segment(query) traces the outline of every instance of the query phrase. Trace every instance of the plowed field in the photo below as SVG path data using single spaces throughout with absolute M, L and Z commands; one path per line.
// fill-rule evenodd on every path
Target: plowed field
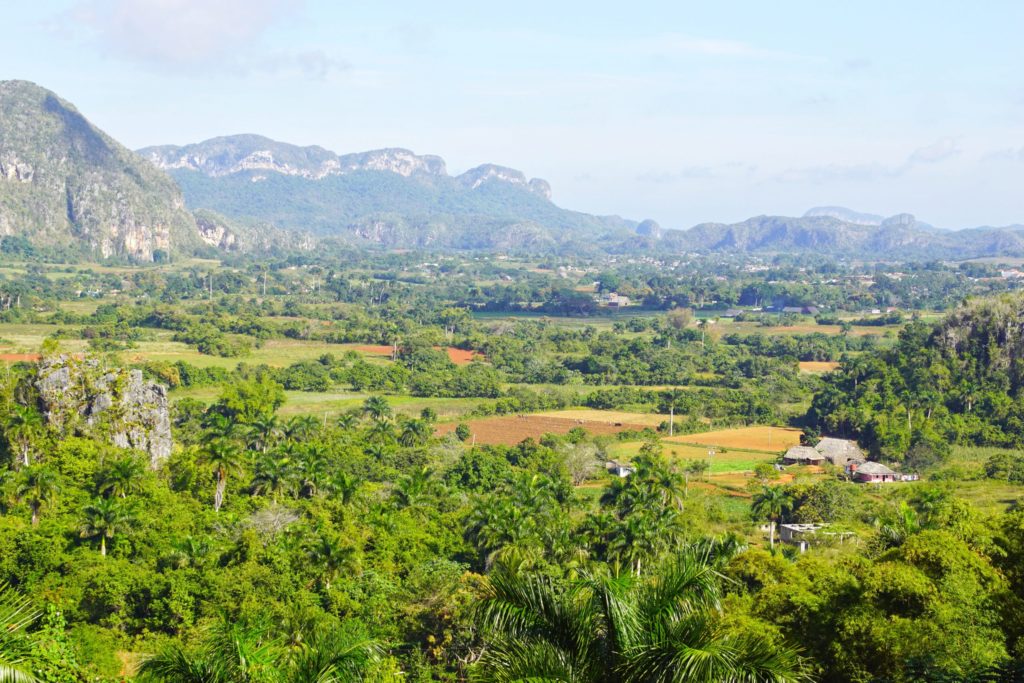
M 773 452 L 780 452 L 799 444 L 801 431 L 797 429 L 780 427 L 754 426 L 670 437 L 663 440 L 668 443 L 674 442 L 702 444 L 727 448 L 732 448 Z

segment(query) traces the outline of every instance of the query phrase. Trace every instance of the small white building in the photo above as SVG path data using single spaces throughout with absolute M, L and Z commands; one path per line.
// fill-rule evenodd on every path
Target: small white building
M 636 469 L 632 465 L 619 463 L 616 461 L 608 461 L 606 464 L 606 469 L 611 473 L 621 478 L 627 477 L 635 473 Z

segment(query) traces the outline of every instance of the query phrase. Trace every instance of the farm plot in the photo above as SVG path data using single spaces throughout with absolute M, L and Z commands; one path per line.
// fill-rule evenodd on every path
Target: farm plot
M 836 362 L 820 361 L 804 361 L 798 363 L 800 372 L 808 374 L 821 374 L 833 371 L 839 367 L 840 363 Z
M 664 455 L 670 459 L 682 463 L 695 460 L 703 462 L 709 462 L 709 450 L 715 448 L 715 453 L 710 459 L 710 472 L 713 477 L 722 474 L 737 474 L 751 472 L 761 463 L 771 463 L 777 460 L 777 454 L 768 452 L 757 452 L 746 450 L 730 450 L 726 448 L 674 443 L 665 439 L 662 443 Z M 640 440 L 611 444 L 607 451 L 610 458 L 620 461 L 629 461 L 638 454 L 643 444 Z
M 793 428 L 762 426 L 753 426 L 670 437 L 664 440 L 668 443 L 698 444 L 728 449 L 752 450 L 773 453 L 781 452 L 800 443 L 801 431 Z
M 471 432 L 470 441 L 480 444 L 497 445 L 515 445 L 527 438 L 538 439 L 547 433 L 564 434 L 574 428 L 581 427 L 592 434 L 601 435 L 611 435 L 627 429 L 642 430 L 646 425 L 636 424 L 599 422 L 538 415 L 514 415 L 471 420 L 466 422 Z M 453 432 L 457 425 L 453 423 L 446 423 L 438 426 L 436 433 L 440 436 Z
M 460 349 L 453 347 L 446 347 L 445 349 L 450 360 L 456 365 L 465 365 L 477 360 L 484 360 L 483 355 L 473 351 Z M 354 350 L 368 355 L 381 356 L 391 358 L 394 352 L 394 347 L 386 345 L 357 345 Z M 439 350 L 441 347 L 434 347 Z
M 589 429 L 588 424 L 599 424 L 617 426 L 628 425 L 634 428 L 638 425 L 642 428 L 647 427 L 656 428 L 663 422 L 670 420 L 668 415 L 649 413 L 638 413 L 606 410 L 584 409 L 572 409 L 537 413 L 533 416 L 539 417 L 563 419 L 577 421 L 579 425 Z

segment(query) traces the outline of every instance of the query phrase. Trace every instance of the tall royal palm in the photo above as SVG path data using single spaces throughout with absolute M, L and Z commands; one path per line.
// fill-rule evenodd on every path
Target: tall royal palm
M 215 481 L 214 510 L 219 511 L 223 505 L 226 489 L 227 478 L 231 472 L 235 472 L 240 468 L 241 458 L 241 450 L 236 444 L 226 439 L 215 439 L 204 446 L 200 457 L 207 465 L 212 467 Z
M 777 522 L 782 519 L 786 512 L 792 508 L 793 500 L 789 492 L 781 486 L 766 487 L 753 498 L 752 512 L 757 518 L 769 520 L 769 528 L 770 547 L 774 550 L 774 533 Z
M 363 402 L 363 413 L 369 416 L 376 421 L 385 421 L 392 413 L 391 408 L 386 399 L 381 396 L 371 396 Z
M 342 542 L 340 538 L 335 535 L 325 532 L 319 532 L 308 547 L 308 558 L 313 566 L 317 568 L 325 589 L 329 592 L 332 584 L 343 571 L 355 572 L 358 566 L 355 548 Z
M 41 509 L 52 503 L 60 489 L 58 476 L 54 471 L 44 467 L 36 466 L 23 469 L 21 478 L 16 487 L 16 495 L 18 500 L 27 504 L 31 512 L 31 522 L 34 527 L 39 524 Z
M 403 426 L 399 439 L 401 445 L 407 447 L 413 447 L 423 445 L 429 440 L 431 433 L 431 428 L 427 421 L 419 419 L 408 420 Z
M 259 417 L 250 424 L 247 431 L 247 446 L 262 453 L 266 453 L 273 444 L 282 436 L 283 432 L 279 418 L 275 414 L 268 417 Z
M 29 466 L 31 462 L 31 455 L 34 442 L 43 430 L 43 420 L 38 411 L 15 403 L 4 421 L 4 434 L 12 451 L 17 457 L 22 466 Z
M 646 577 L 592 573 L 574 581 L 560 582 L 543 575 L 497 570 L 490 575 L 478 615 L 486 646 L 472 674 L 477 681 L 499 683 L 525 680 L 617 683 L 734 682 L 780 683 L 806 680 L 800 659 L 793 650 L 773 645 L 761 637 L 733 631 L 724 624 L 719 609 L 719 576 L 704 557 L 687 554 Z
M 100 555 L 105 557 L 107 553 L 107 539 L 111 540 L 118 534 L 128 530 L 134 524 L 134 518 L 123 501 L 117 498 L 101 498 L 96 499 L 83 510 L 84 519 L 79 531 L 81 537 L 86 539 L 100 538 Z
M 123 498 L 139 489 L 145 469 L 140 459 L 129 455 L 109 462 L 98 474 L 96 480 L 98 492 L 105 496 L 115 496 Z

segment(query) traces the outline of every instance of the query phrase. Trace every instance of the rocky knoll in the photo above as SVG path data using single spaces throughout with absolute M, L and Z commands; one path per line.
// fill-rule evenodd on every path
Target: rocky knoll
M 176 251 L 191 249 L 199 240 L 195 222 L 185 207 L 181 192 L 169 177 L 93 126 L 74 106 L 45 89 L 26 81 L 0 81 L 0 235 L 21 235 L 37 246 L 70 249 L 94 258 L 121 257 L 145 263 Z
M 97 359 L 58 355 L 44 358 L 40 363 L 36 383 L 48 422 L 65 433 L 101 432 L 107 434 L 110 442 L 119 447 L 136 449 L 148 453 L 151 467 L 155 468 L 170 455 L 172 444 L 167 389 L 160 384 L 144 381 L 141 371 L 122 368 L 103 368 Z

